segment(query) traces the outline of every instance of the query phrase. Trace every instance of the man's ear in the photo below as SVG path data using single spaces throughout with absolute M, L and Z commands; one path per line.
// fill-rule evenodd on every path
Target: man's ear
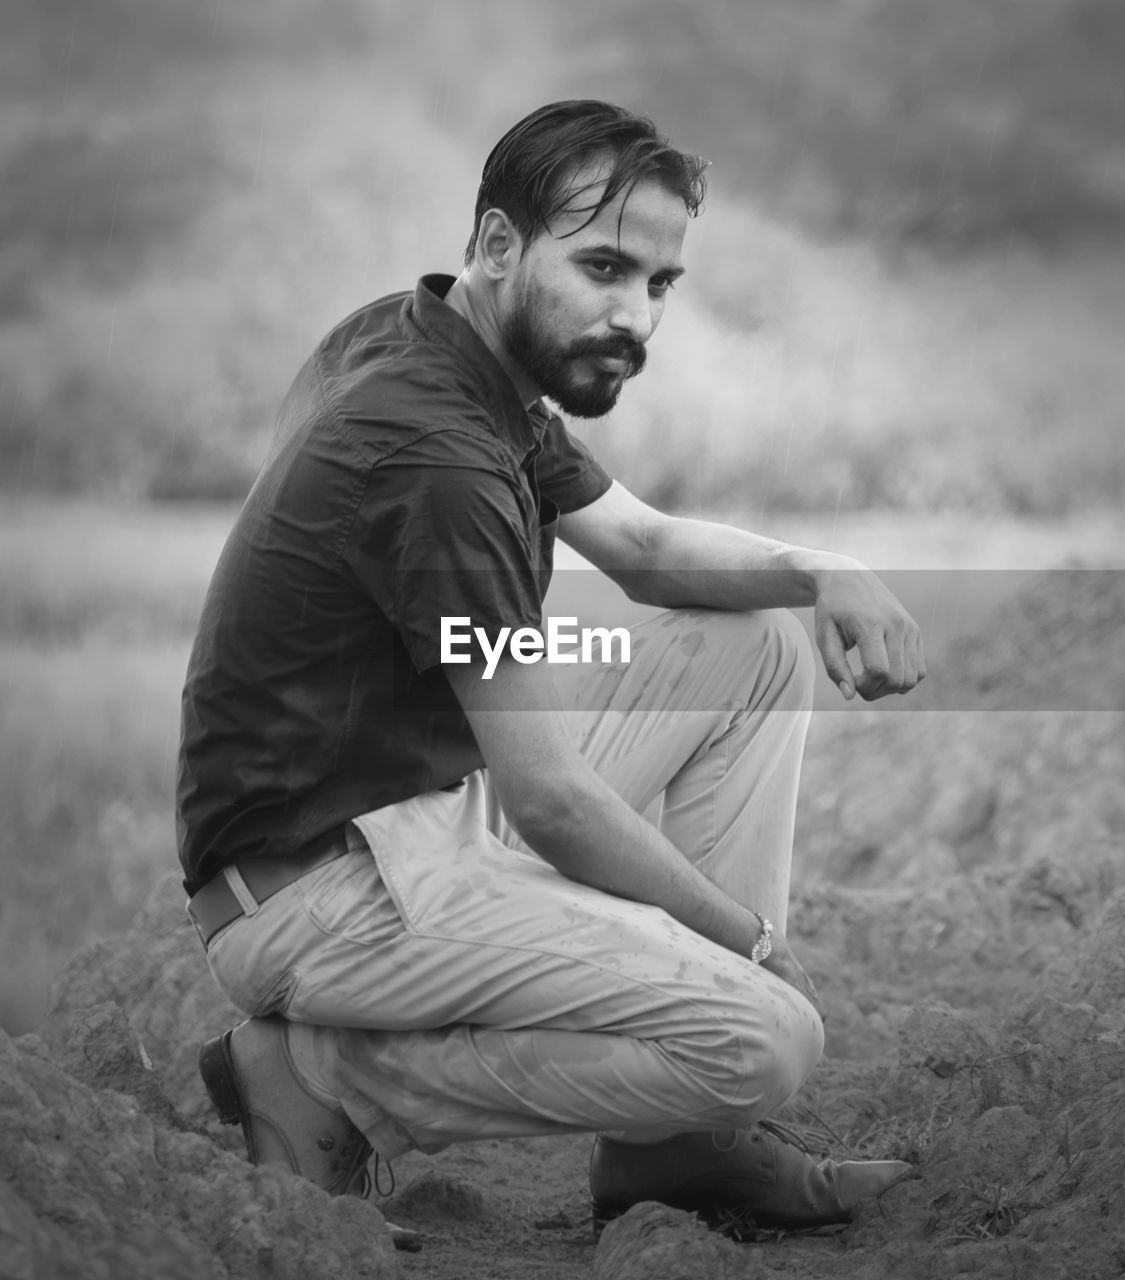
M 503 280 L 520 260 L 523 249 L 522 238 L 506 213 L 496 207 L 485 211 L 481 217 L 475 248 L 475 261 L 487 277 L 495 281 Z

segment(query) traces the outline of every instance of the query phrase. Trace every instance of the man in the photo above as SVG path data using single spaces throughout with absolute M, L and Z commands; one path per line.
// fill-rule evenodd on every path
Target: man
M 759 1125 L 793 1095 L 820 1057 L 823 1035 L 817 992 L 784 938 L 796 788 L 810 698 L 809 648 L 788 607 L 813 606 L 820 657 L 845 697 L 907 692 L 925 673 L 919 630 L 875 576 L 854 561 L 656 512 L 611 479 L 541 400 L 583 417 L 603 415 L 640 368 L 681 265 L 685 227 L 703 199 L 702 162 L 673 150 L 648 121 L 603 103 L 579 100 L 536 110 L 501 139 L 485 165 L 465 267 L 456 279 L 436 276 L 354 313 L 323 340 L 286 397 L 274 445 L 222 554 L 204 610 L 185 688 L 178 819 L 188 904 L 219 986 L 249 1019 L 203 1047 L 200 1070 L 224 1121 L 242 1124 L 251 1160 L 280 1161 L 333 1194 L 361 1191 L 366 1161 L 478 1138 L 596 1131 L 590 1181 L 597 1224 L 647 1198 L 708 1213 L 735 1208 L 764 1225 L 807 1226 L 847 1220 L 856 1203 L 910 1172 L 901 1162 L 817 1162 Z M 670 610 L 633 632 L 628 663 L 535 662 L 555 533 L 640 600 Z

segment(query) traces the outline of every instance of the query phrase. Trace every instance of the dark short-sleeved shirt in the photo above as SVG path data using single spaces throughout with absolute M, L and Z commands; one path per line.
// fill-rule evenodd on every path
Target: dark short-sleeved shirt
M 189 894 L 227 864 L 247 858 L 304 856 L 338 836 L 346 821 L 364 812 L 455 783 L 483 764 L 475 739 L 440 664 L 440 619 L 464 616 L 493 635 L 500 627 L 541 626 L 557 515 L 586 506 L 607 490 L 611 479 L 559 419 L 540 405 L 525 409 L 510 378 L 469 324 L 442 300 L 453 279 L 429 275 L 410 293 L 393 294 L 357 311 L 328 334 L 305 364 L 283 402 L 274 444 L 224 546 L 206 598 L 183 693 L 176 833 Z

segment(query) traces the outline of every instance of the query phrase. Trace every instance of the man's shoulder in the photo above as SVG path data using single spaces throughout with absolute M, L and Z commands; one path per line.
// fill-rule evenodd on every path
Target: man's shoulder
M 367 368 L 384 353 L 404 347 L 411 339 L 406 321 L 411 295 L 409 291 L 398 291 L 373 300 L 354 310 L 331 328 L 320 340 L 313 353 L 313 361 L 321 372 L 328 375 L 341 376 Z
M 357 429 L 360 435 L 397 426 L 407 439 L 442 429 L 456 429 L 479 435 L 483 441 L 491 437 L 492 406 L 483 391 L 480 373 L 458 348 L 436 339 L 416 322 L 413 290 L 384 296 L 354 311 L 325 335 L 312 357 L 325 396 L 338 418 Z
M 372 298 L 358 306 L 338 320 L 325 334 L 321 345 L 337 341 L 352 333 L 394 321 L 404 306 L 408 305 L 413 293 L 413 289 L 403 288 Z

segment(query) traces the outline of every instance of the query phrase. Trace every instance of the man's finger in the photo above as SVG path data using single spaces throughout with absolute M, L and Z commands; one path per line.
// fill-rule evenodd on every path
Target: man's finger
M 915 687 L 924 676 L 924 658 L 921 651 L 921 639 L 920 634 L 915 628 L 907 633 L 904 648 L 906 664 L 902 692 L 906 692 Z
M 804 993 L 809 1001 L 813 1006 L 823 1022 L 826 1018 L 826 1013 L 825 1008 L 815 985 L 806 975 L 805 980 L 806 989 Z
M 884 633 L 884 642 L 888 659 L 888 669 L 886 683 L 888 690 L 900 691 L 905 687 L 912 687 L 913 681 L 908 684 L 909 659 L 905 630 Z
M 818 628 L 817 640 L 825 670 L 847 700 L 853 699 L 855 692 L 855 683 L 853 673 L 847 661 L 844 645 L 835 622 L 829 619 Z
M 902 692 L 906 692 L 913 688 L 925 678 L 926 671 L 924 646 L 920 629 L 915 625 L 908 628 L 905 639 L 906 675 Z
M 864 699 L 871 700 L 880 696 L 886 690 L 890 666 L 882 629 L 866 629 L 859 638 L 858 645 L 862 670 L 856 682 L 856 689 Z

